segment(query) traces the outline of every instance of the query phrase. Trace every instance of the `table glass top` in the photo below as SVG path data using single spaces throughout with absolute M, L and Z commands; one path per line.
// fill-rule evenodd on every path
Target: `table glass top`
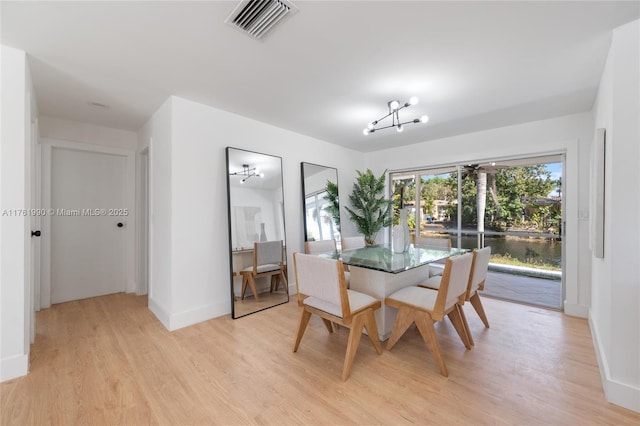
M 336 259 L 340 259 L 345 265 L 356 266 L 391 273 L 397 273 L 424 265 L 456 255 L 464 253 L 469 250 L 452 248 L 451 250 L 434 248 L 416 247 L 412 244 L 407 252 L 401 253 L 395 253 L 392 249 L 390 244 L 380 244 L 346 251 L 322 254 L 321 256 Z

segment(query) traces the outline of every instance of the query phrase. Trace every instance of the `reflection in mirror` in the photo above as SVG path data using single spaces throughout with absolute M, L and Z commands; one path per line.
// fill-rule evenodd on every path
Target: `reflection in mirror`
M 283 186 L 282 173 L 282 161 L 279 157 L 226 147 L 230 255 L 231 271 L 232 318 L 238 318 L 289 301 L 286 273 L 286 259 Z
M 305 241 L 335 240 L 339 248 L 340 242 L 340 217 L 337 174 L 337 169 L 304 162 L 301 165 L 302 184 L 304 211 Z

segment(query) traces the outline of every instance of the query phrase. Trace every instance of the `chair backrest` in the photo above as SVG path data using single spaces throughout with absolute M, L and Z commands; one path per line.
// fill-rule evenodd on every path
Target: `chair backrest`
M 472 270 L 469 279 L 466 300 L 468 300 L 483 284 L 486 279 L 488 269 L 488 265 L 491 253 L 491 247 L 485 247 L 485 248 L 474 251 L 473 256 Z
M 305 242 L 305 254 L 317 254 L 331 252 L 331 253 L 336 251 L 336 242 L 333 238 L 329 240 L 309 241 Z
M 354 237 L 350 237 L 342 238 L 341 243 L 341 249 L 344 250 L 348 250 L 360 248 L 365 246 L 366 245 L 365 240 L 363 236 L 356 236 Z
M 346 319 L 350 315 L 350 311 L 346 283 L 344 276 L 343 263 L 339 260 L 330 259 L 301 253 L 293 253 L 294 265 L 296 277 L 296 285 L 300 303 L 306 296 L 313 297 L 338 309 L 327 309 L 327 311 L 342 312 L 342 317 Z
M 463 303 L 465 299 L 473 257 L 473 253 L 467 253 L 462 255 L 449 258 L 446 261 L 434 309 L 436 313 L 443 315 L 450 307 L 459 302 Z
M 451 240 L 447 238 L 426 237 L 416 236 L 414 245 L 420 247 L 425 247 L 438 248 L 451 249 Z
M 277 241 L 254 242 L 254 271 L 258 266 L 268 264 L 281 264 L 283 261 L 283 243 L 282 239 Z

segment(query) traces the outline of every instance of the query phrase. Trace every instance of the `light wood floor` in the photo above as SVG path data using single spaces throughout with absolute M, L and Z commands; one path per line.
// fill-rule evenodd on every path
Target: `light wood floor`
M 605 402 L 587 322 L 552 311 L 485 298 L 484 303 L 492 328 L 486 331 L 468 304 L 465 308 L 477 346 L 467 352 L 448 321 L 437 326 L 450 378 L 442 378 L 418 332 L 410 329 L 394 348 L 378 356 L 368 339 L 362 339 L 349 380 L 343 383 L 340 378 L 347 340 L 346 328 L 330 336 L 319 319 L 313 318 L 296 354 L 291 351 L 300 311 L 294 301 L 235 321 L 226 316 L 170 333 L 166 331 L 146 307 L 146 297 L 120 294 L 57 305 L 37 314 L 37 338 L 32 350 L 30 375 L 1 384 L 1 425 L 220 424 L 309 424 L 338 425 L 345 424 L 388 425 L 411 424 L 567 424 L 640 424 L 640 415 Z

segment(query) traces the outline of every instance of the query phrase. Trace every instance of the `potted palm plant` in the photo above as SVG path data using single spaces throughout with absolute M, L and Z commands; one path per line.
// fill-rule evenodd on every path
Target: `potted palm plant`
M 384 194 L 386 169 L 378 179 L 369 168 L 364 172 L 357 171 L 358 176 L 349 199 L 353 209 L 345 207 L 357 229 L 365 238 L 366 244 L 371 245 L 375 244 L 376 237 L 379 231 L 384 227 L 390 226 L 392 222 L 392 216 L 391 212 L 393 200 L 385 199 Z
M 338 232 L 341 232 L 339 203 L 338 185 L 328 180 L 325 189 L 327 194 L 324 198 L 324 200 L 328 201 L 328 205 L 324 209 L 331 217 L 336 225 Z

